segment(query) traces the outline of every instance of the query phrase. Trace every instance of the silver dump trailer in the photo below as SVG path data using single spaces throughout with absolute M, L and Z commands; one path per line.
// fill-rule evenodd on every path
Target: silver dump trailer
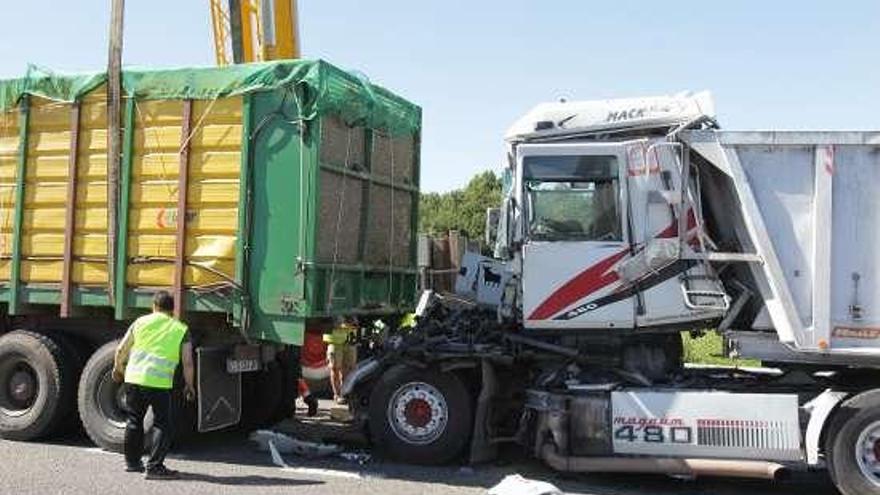
M 652 98 L 543 104 L 526 114 L 507 133 L 506 195 L 500 208 L 486 216 L 495 256 L 465 255 L 456 285 L 457 297 L 423 297 L 417 327 L 385 338 L 385 348 L 360 366 L 345 383 L 357 418 L 364 419 L 377 446 L 394 457 L 413 462 L 440 463 L 467 452 L 472 462 L 491 458 L 498 443 L 515 441 L 557 470 L 581 472 L 656 472 L 690 476 L 715 475 L 774 478 L 789 470 L 826 468 L 845 495 L 880 494 L 880 194 L 880 132 L 730 132 L 717 126 L 708 93 Z M 761 360 L 762 368 L 684 366 L 681 332 L 699 333 L 709 329 L 722 333 L 727 353 Z
M 880 362 L 880 200 L 880 132 L 810 132 L 792 131 L 736 132 L 710 131 L 683 132 L 681 140 L 712 167 L 701 167 L 701 194 L 710 197 L 702 202 L 715 222 L 716 242 L 734 241 L 742 252 L 756 256 L 749 266 L 757 291 L 740 292 L 723 328 L 739 329 L 728 334 L 734 349 L 742 354 L 770 361 L 878 366 Z M 736 321 L 745 314 L 749 297 L 763 302 L 763 307 L 747 321 Z

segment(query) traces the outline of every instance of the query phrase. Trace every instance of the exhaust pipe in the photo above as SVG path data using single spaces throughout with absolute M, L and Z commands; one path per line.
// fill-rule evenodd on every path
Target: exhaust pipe
M 606 473 L 629 472 L 675 475 L 692 477 L 709 476 L 779 480 L 786 476 L 787 469 L 781 464 L 763 461 L 731 460 L 709 459 L 626 457 L 572 457 L 559 455 L 552 444 L 545 444 L 541 451 L 542 458 L 553 469 L 564 472 L 602 472 Z

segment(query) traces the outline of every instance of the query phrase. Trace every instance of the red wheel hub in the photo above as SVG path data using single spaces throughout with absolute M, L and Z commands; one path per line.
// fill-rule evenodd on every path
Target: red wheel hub
M 405 406 L 404 414 L 407 421 L 410 425 L 417 427 L 425 427 L 431 420 L 433 415 L 430 404 L 426 401 L 422 399 L 412 399 Z
M 874 441 L 873 446 L 873 453 L 876 460 L 880 461 L 880 439 Z

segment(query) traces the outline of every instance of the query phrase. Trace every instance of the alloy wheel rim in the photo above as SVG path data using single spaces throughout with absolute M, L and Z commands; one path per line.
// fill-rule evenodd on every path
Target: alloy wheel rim
M 863 428 L 855 445 L 855 457 L 860 471 L 863 476 L 876 487 L 880 487 L 880 421 L 876 421 Z
M 419 445 L 429 444 L 437 440 L 445 431 L 448 421 L 448 407 L 444 396 L 436 387 L 424 382 L 411 382 L 401 386 L 397 389 L 389 402 L 387 413 L 389 424 L 396 435 L 407 443 Z

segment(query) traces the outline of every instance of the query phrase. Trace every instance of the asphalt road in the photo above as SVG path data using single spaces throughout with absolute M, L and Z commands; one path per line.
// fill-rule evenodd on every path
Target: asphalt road
M 386 495 L 433 494 L 483 494 L 508 474 L 516 474 L 553 483 L 566 493 L 601 495 L 700 495 L 707 494 L 732 495 L 833 494 L 837 493 L 825 476 L 817 474 L 799 474 L 784 482 L 710 479 L 684 480 L 645 475 L 561 476 L 532 461 L 512 455 L 490 465 L 471 468 L 455 466 L 431 468 L 394 464 L 375 459 L 362 465 L 339 458 L 319 460 L 308 460 L 291 455 L 283 456 L 288 468 L 275 466 L 268 453 L 258 451 L 243 435 L 226 433 L 198 438 L 177 449 L 167 462 L 168 467 L 182 471 L 182 479 L 173 481 L 146 481 L 140 474 L 124 473 L 122 456 L 95 449 L 82 434 L 40 443 L 0 442 L 0 493 L 17 495 L 58 493 L 95 495 L 104 493 L 199 494 L 295 493 L 336 495 L 346 493 Z

